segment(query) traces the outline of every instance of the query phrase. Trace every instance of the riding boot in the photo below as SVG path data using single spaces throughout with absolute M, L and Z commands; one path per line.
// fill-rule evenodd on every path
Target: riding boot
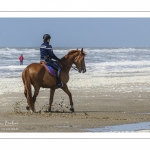
M 59 87 L 63 87 L 64 86 L 60 79 L 60 71 L 58 71 L 57 74 L 57 86 Z

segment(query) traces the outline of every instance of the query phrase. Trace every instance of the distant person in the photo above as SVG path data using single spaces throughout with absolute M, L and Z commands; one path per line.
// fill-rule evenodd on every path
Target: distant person
M 19 58 L 20 62 L 20 65 L 23 65 L 23 62 L 24 58 L 22 53 Z
M 46 62 L 46 64 L 50 66 L 56 70 L 57 70 L 57 86 L 59 87 L 63 87 L 63 84 L 60 79 L 60 75 L 61 69 L 57 64 L 54 60 L 55 60 L 60 61 L 60 60 L 53 52 L 52 46 L 48 43 L 50 43 L 51 36 L 49 34 L 45 34 L 43 37 L 43 42 L 45 43 L 41 44 L 40 51 L 40 60 Z M 55 59 L 53 60 L 51 59 Z

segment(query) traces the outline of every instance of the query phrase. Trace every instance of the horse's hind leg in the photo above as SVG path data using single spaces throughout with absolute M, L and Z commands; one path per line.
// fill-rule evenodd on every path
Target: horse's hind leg
M 27 91 L 25 85 L 24 86 L 24 94 L 27 100 Z M 30 110 L 30 108 L 28 104 L 26 107 L 27 110 Z
M 50 91 L 50 95 L 49 104 L 48 111 L 50 112 L 51 111 L 51 107 L 53 102 L 54 92 L 55 94 L 55 88 L 51 88 Z
M 33 105 L 35 105 L 36 99 L 37 95 L 38 97 L 40 87 L 38 86 L 34 86 L 34 94 L 32 98 L 33 102 Z
M 40 87 L 34 87 L 35 91 L 34 90 L 34 94 L 32 98 L 32 99 L 35 104 L 36 98 L 38 96 Z
M 39 92 L 40 87 L 34 87 L 34 94 L 32 98 L 33 104 L 34 105 L 36 101 L 36 98 Z M 30 110 L 30 108 L 27 104 L 26 109 L 29 110 Z M 24 92 L 25 96 L 27 96 L 26 93 L 27 92 Z
M 62 90 L 68 94 L 70 102 L 70 107 L 71 105 L 70 111 L 74 112 L 73 102 L 72 99 L 72 95 L 67 86 L 66 84 L 63 88 L 62 86 Z
M 27 91 L 25 87 L 25 84 L 24 87 L 24 94 L 27 99 Z

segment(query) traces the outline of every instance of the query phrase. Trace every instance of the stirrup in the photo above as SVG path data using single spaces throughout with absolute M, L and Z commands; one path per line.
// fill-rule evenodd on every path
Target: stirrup
M 62 83 L 63 82 L 57 84 L 58 87 L 63 87 L 65 85 Z

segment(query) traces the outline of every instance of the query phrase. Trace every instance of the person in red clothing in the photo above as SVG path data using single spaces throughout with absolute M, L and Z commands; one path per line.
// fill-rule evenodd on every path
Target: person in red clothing
M 19 58 L 20 62 L 20 65 L 23 65 L 23 62 L 24 58 L 22 53 Z

